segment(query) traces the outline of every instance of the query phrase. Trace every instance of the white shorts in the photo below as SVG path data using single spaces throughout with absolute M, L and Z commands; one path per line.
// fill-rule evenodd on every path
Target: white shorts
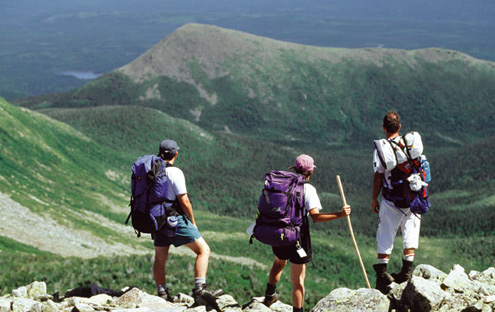
M 403 241 L 403 249 L 418 248 L 421 218 L 420 215 L 414 215 L 409 208 L 404 209 L 398 208 L 391 202 L 382 197 L 380 205 L 379 216 L 379 223 L 377 233 L 377 254 L 391 254 L 393 247 L 395 237 L 400 225 Z

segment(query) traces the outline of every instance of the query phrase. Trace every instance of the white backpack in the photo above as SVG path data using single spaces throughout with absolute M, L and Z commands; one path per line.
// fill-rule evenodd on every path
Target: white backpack
M 380 160 L 384 168 L 388 171 L 394 169 L 397 165 L 405 162 L 409 159 L 415 159 L 421 156 L 423 152 L 423 145 L 421 137 L 418 132 L 413 131 L 408 133 L 400 138 L 399 142 L 385 139 L 374 140 L 375 147 L 377 151 Z

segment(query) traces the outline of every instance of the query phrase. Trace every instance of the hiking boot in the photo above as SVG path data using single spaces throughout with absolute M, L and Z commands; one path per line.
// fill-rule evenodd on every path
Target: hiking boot
M 265 306 L 269 307 L 274 303 L 279 300 L 279 293 L 277 292 L 272 293 L 274 294 L 269 295 L 265 295 L 265 297 L 263 303 Z
M 399 284 L 408 281 L 412 276 L 412 268 L 413 262 L 409 261 L 402 259 L 403 265 L 401 271 L 398 273 L 392 273 L 392 277 L 394 278 L 395 282 Z
M 173 302 L 173 298 L 174 299 L 170 294 L 170 290 L 168 288 L 166 289 L 158 292 L 158 296 L 166 300 L 166 301 Z
M 212 292 L 208 291 L 207 288 L 207 284 L 203 284 L 198 287 L 193 289 L 194 306 L 206 306 L 206 310 L 214 309 L 220 312 L 220 309 L 216 301 L 217 297 L 223 294 L 223 290 L 221 289 L 216 290 Z
M 376 273 L 376 286 L 375 288 L 381 292 L 386 295 L 390 291 L 390 287 L 389 287 L 392 282 L 394 282 L 394 278 L 386 271 L 387 269 L 387 264 L 385 263 L 382 263 L 378 264 L 372 265 Z

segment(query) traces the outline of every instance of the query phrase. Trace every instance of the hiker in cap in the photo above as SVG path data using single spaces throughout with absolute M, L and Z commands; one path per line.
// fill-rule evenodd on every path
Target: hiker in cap
M 167 226 L 163 226 L 153 235 L 155 250 L 155 257 L 153 271 L 157 287 L 158 295 L 168 301 L 172 301 L 172 297 L 166 283 L 165 265 L 169 254 L 170 245 L 177 247 L 184 245 L 193 251 L 196 255 L 196 259 L 194 267 L 194 282 L 193 297 L 197 305 L 208 305 L 216 307 L 216 296 L 220 295 L 222 291 L 210 292 L 206 289 L 206 278 L 210 252 L 210 248 L 206 242 L 202 237 L 197 227 L 193 212 L 192 205 L 187 193 L 185 178 L 182 170 L 174 166 L 175 160 L 177 159 L 179 148 L 176 142 L 172 140 L 165 140 L 160 143 L 159 150 L 159 156 L 167 162 L 166 175 L 168 180 L 166 186 L 166 193 L 167 201 L 164 203 L 167 211 L 167 216 L 172 215 L 175 217 L 172 225 L 168 224 L 170 220 L 167 217 Z M 171 227 L 176 230 L 171 234 L 170 230 Z
M 300 244 L 293 245 L 286 247 L 272 247 L 274 255 L 274 261 L 269 274 L 268 281 L 265 293 L 264 304 L 268 307 L 279 299 L 279 295 L 275 288 L 281 277 L 282 272 L 288 261 L 290 261 L 291 265 L 292 298 L 293 308 L 293 312 L 302 312 L 305 292 L 304 282 L 305 278 L 306 266 L 312 259 L 312 250 L 308 218 L 308 214 L 314 222 L 325 222 L 334 220 L 345 217 L 351 213 L 350 205 L 343 207 L 341 211 L 329 213 L 320 213 L 322 207 L 315 187 L 308 183 L 304 183 L 303 200 L 303 222 L 301 227 L 300 240 Z M 296 173 L 304 176 L 305 182 L 309 180 L 315 169 L 313 157 L 303 154 L 296 158 L 295 165 L 288 169 L 294 169 Z
M 386 295 L 389 291 L 389 285 L 393 282 L 401 283 L 408 280 L 411 276 L 412 268 L 416 249 L 418 248 L 421 219 L 410 211 L 409 207 L 399 207 L 392 201 L 385 198 L 392 188 L 390 182 L 394 171 L 388 171 L 384 166 L 380 160 L 376 148 L 373 157 L 374 175 L 373 180 L 372 207 L 373 212 L 379 215 L 379 222 L 376 236 L 377 242 L 377 264 L 373 265 L 376 275 L 376 288 Z M 398 273 L 389 274 L 387 271 L 387 266 L 393 247 L 395 236 L 400 225 L 403 241 L 403 263 L 402 270 Z M 399 144 L 400 138 L 399 133 L 401 129 L 400 117 L 398 113 L 394 111 L 390 111 L 383 117 L 383 130 L 388 141 L 392 140 Z M 378 197 L 382 192 L 380 203 Z

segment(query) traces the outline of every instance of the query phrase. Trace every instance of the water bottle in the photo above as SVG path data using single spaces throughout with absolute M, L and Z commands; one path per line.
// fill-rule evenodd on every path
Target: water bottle
M 178 223 L 178 217 L 176 216 L 168 216 L 166 222 L 167 222 L 167 226 L 171 229 L 173 229 L 177 227 Z
M 430 166 L 428 161 L 426 157 L 427 156 L 421 155 L 421 162 L 425 176 L 424 182 L 428 183 L 431 182 L 431 177 Z

